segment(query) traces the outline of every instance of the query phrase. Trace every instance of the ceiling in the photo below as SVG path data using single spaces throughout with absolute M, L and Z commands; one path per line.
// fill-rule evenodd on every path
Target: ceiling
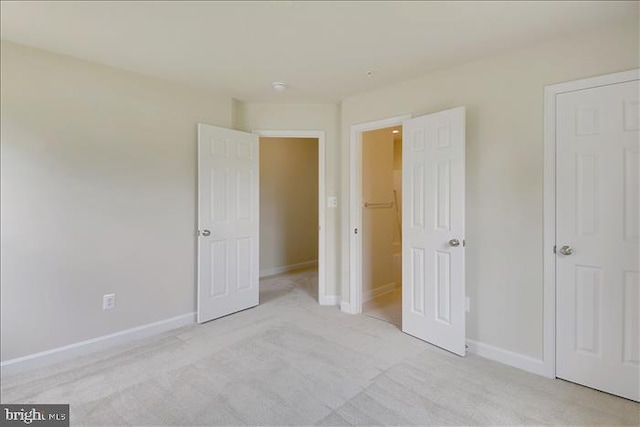
M 539 2 L 512 1 L 476 2 L 453 1 L 325 2 L 300 1 L 216 2 L 191 1 L 173 2 L 136 1 L 17 2 L 1 1 L 1 39 L 62 53 L 119 68 L 159 77 L 251 102 L 337 102 L 352 95 L 423 75 L 428 72 L 589 28 L 638 21 L 638 2 L 591 1 Z M 282 92 L 273 91 L 272 81 L 285 81 L 289 88 Z

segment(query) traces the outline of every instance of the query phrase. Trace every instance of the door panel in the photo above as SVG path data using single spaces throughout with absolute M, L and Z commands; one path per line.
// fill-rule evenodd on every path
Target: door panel
M 407 224 L 403 230 L 403 254 L 409 254 L 403 258 L 403 331 L 460 355 L 465 355 L 465 315 L 464 238 L 464 198 L 465 108 L 461 107 L 408 120 L 403 123 L 403 181 L 406 195 L 403 200 L 403 224 Z M 452 246 L 449 242 L 456 238 L 460 245 Z
M 557 196 L 557 275 L 556 290 L 557 296 L 556 373 L 558 377 L 635 400 L 640 399 L 640 371 L 638 367 L 639 325 L 638 274 L 639 268 L 638 211 L 638 103 L 639 83 L 635 81 L 564 93 L 556 96 Z M 570 246 L 574 252 L 567 252 L 564 246 Z
M 258 227 L 259 223 L 258 208 L 258 139 L 255 135 L 207 125 L 198 124 L 198 226 L 199 230 L 198 251 L 198 322 L 202 323 L 258 304 Z

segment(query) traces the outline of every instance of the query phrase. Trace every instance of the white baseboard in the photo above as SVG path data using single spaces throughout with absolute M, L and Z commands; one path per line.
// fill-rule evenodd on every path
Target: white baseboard
M 1 375 L 4 376 L 42 367 L 94 352 L 156 335 L 177 328 L 195 323 L 196 313 L 188 313 L 183 315 L 128 329 L 115 333 L 94 338 L 45 351 L 7 360 L 0 363 Z
M 340 304 L 340 310 L 345 313 L 350 314 L 358 314 L 353 311 L 350 303 L 345 301 L 342 301 Z
M 534 358 L 497 347 L 487 344 L 468 339 L 466 340 L 468 352 L 482 357 L 536 374 L 544 376 L 549 376 L 543 360 Z
M 379 296 L 387 294 L 392 292 L 396 289 L 396 285 L 394 281 L 385 285 L 367 291 L 363 293 L 363 304 L 370 300 Z
M 339 297 L 336 295 L 320 295 L 319 298 L 319 304 L 323 306 L 339 306 Z
M 295 264 L 294 264 L 266 269 L 260 271 L 259 276 L 261 278 L 281 274 L 291 271 L 303 268 L 312 267 L 317 267 L 318 263 L 318 259 Z

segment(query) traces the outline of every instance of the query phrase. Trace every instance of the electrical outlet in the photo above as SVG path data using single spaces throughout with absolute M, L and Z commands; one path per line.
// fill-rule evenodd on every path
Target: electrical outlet
M 467 313 L 470 312 L 470 299 L 471 298 L 467 297 L 465 299 L 465 309 Z
M 327 204 L 329 208 L 336 208 L 338 205 L 338 201 L 337 197 L 333 196 L 329 197 L 328 196 L 327 202 L 328 202 Z
M 115 308 L 116 302 L 116 295 L 114 294 L 105 294 L 103 297 L 103 310 L 110 310 Z

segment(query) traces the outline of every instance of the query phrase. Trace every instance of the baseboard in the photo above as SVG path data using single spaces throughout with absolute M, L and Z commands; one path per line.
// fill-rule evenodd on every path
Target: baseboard
M 363 304 L 367 302 L 376 297 L 390 293 L 396 290 L 396 286 L 395 281 L 387 284 L 365 292 L 363 294 Z
M 348 314 L 358 314 L 353 311 L 350 303 L 345 301 L 342 301 L 340 304 L 340 311 Z
M 319 298 L 319 304 L 323 306 L 339 306 L 339 297 L 336 295 L 320 295 Z
M 544 376 L 549 376 L 543 360 L 534 358 L 497 347 L 487 344 L 468 339 L 466 340 L 468 352 L 485 358 L 517 368 L 521 369 L 528 372 Z
M 261 270 L 259 274 L 260 279 L 261 278 L 281 274 L 291 271 L 303 268 L 313 267 L 317 267 L 318 263 L 318 259 L 300 263 L 277 267 Z
M 1 375 L 4 376 L 42 367 L 119 345 L 149 337 L 177 328 L 195 323 L 196 313 L 188 313 L 183 315 L 128 329 L 115 333 L 94 338 L 45 351 L 7 360 L 0 363 Z

